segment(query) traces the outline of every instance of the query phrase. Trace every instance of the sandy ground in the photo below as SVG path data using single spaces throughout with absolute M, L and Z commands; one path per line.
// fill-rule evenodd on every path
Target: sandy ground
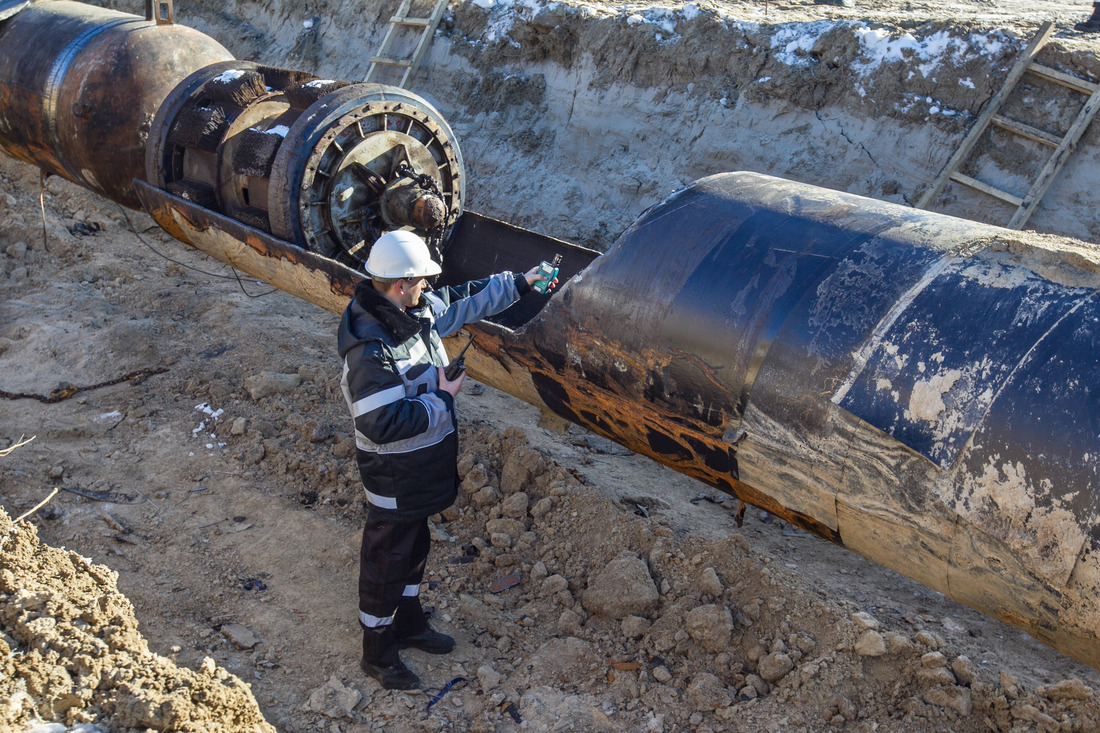
M 437 627 L 457 636 L 460 648 L 446 658 L 406 655 L 430 689 L 415 693 L 386 693 L 359 672 L 354 590 L 363 496 L 356 480 L 334 346 L 336 317 L 232 272 L 167 238 L 151 221 L 55 178 L 45 182 L 43 238 L 37 170 L 0 158 L 0 382 L 4 446 L 31 434 L 36 440 L 0 459 L 0 507 L 17 517 L 59 487 L 66 487 L 30 519 L 43 546 L 23 527 L 0 550 L 0 673 L 0 730 L 27 730 L 40 721 L 86 730 L 262 730 L 254 709 L 279 731 L 520 730 L 845 730 L 878 731 L 1095 730 L 1100 725 L 1099 674 L 1007 627 L 829 543 L 801 535 L 751 509 L 738 528 L 735 502 L 591 435 L 543 431 L 534 408 L 470 382 L 461 397 L 463 500 L 437 522 L 425 598 Z M 656 42 L 667 7 L 655 3 L 543 6 L 484 2 L 453 6 L 424 81 L 461 138 L 471 170 L 472 207 L 599 248 L 672 186 L 718 169 L 759 169 L 817 182 L 900 201 L 910 200 L 938 163 L 897 143 L 958 140 L 967 117 L 999 86 L 982 60 L 967 56 L 952 67 L 953 83 L 928 82 L 928 91 L 966 113 L 953 118 L 861 108 L 851 78 L 783 61 L 773 26 L 760 41 L 734 23 L 747 48 L 773 48 L 764 66 L 704 74 L 667 63 L 699 52 Z M 1007 34 L 1001 64 L 1044 18 L 1068 25 L 1088 15 L 1089 4 L 1002 2 L 857 3 L 854 9 L 799 3 L 698 3 L 702 12 L 752 23 L 870 22 L 926 40 L 946 26 Z M 196 26 L 223 39 L 235 54 L 355 79 L 355 53 L 335 40 L 345 7 L 303 8 L 272 2 L 262 14 L 251 4 L 195 3 Z M 586 48 L 605 62 L 563 63 L 578 38 L 527 35 L 545 10 L 576 36 L 619 28 L 627 39 Z M 1088 200 L 1052 191 L 1048 230 L 1085 236 L 1096 223 Z M 1087 72 L 1098 64 L 1090 38 L 1065 30 L 1055 50 Z M 599 138 L 580 122 L 585 105 L 618 110 L 622 121 Z M 871 78 L 902 101 L 914 93 L 897 65 Z M 677 128 L 672 110 L 713 114 L 727 126 Z M 790 50 L 795 60 L 852 45 L 840 36 Z M 727 118 L 717 81 L 724 72 L 745 92 Z M 814 147 L 838 128 L 871 154 Z M 521 78 L 490 73 L 516 37 Z M 723 152 L 716 138 L 743 122 L 744 149 Z M 66 384 L 82 390 L 50 404 L 22 395 L 48 395 Z M 972 74 L 975 95 L 952 97 L 960 74 Z M 753 97 L 749 84 L 771 75 L 770 98 Z M 302 18 L 315 12 L 323 32 L 304 34 Z M 492 583 L 514 573 L 520 583 L 495 593 Z M 691 77 L 699 94 L 676 96 Z M 139 371 L 141 378 L 93 388 Z
M 501 705 L 511 701 L 527 730 L 751 730 L 763 728 L 893 730 L 1089 730 L 1100 722 L 1096 672 L 841 548 L 793 532 L 749 509 L 744 528 L 734 522 L 735 503 L 707 493 L 706 488 L 588 434 L 555 435 L 537 427 L 535 409 L 472 383 L 460 398 L 464 420 L 463 501 L 438 522 L 426 596 L 436 625 L 459 638 L 459 650 L 442 660 L 412 651 L 407 658 L 431 688 L 419 693 L 386 693 L 359 673 L 354 589 L 362 499 L 354 478 L 333 346 L 335 316 L 233 274 L 166 238 L 146 217 L 123 211 L 57 178 L 46 182 L 47 252 L 37 212 L 38 174 L 27 166 L 5 160 L 0 177 L 3 208 L 3 327 L 0 340 L 4 392 L 47 395 L 64 383 L 86 388 L 138 370 L 165 370 L 138 380 L 81 392 L 51 405 L 28 398 L 4 400 L 6 442 L 28 434 L 37 439 L 0 460 L 0 505 L 16 517 L 59 485 L 115 494 L 100 502 L 63 490 L 31 519 L 43 541 L 113 570 L 157 664 L 176 663 L 184 677 L 217 667 L 249 684 L 265 718 L 279 730 L 518 730 Z M 3 606 L 22 620 L 4 626 L 15 667 L 0 683 L 16 687 L 38 644 L 81 690 L 91 684 L 60 638 L 20 636 L 51 606 L 19 603 L 18 581 L 3 589 Z M 67 711 L 54 720 L 127 730 L 127 719 L 95 693 L 57 705 L 62 686 L 46 686 L 3 713 L 15 731 L 55 709 Z M 145 684 L 135 696 L 159 712 L 183 683 Z M 625 556 L 645 570 L 645 577 L 605 570 Z M 459 676 L 469 681 L 426 710 L 435 692 Z M 514 572 L 520 584 L 495 594 L 489 585 Z M 174 728 L 154 711 L 142 725 L 167 731 Z M 628 600 L 617 606 L 599 597 L 601 589 Z

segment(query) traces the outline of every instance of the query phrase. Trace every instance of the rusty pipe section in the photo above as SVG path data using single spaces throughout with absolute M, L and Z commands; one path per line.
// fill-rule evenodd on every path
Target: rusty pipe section
M 455 136 L 439 112 L 417 95 L 396 87 L 320 79 L 306 72 L 238 61 L 215 40 L 172 22 L 171 2 L 146 1 L 147 19 L 66 0 L 40 0 L 9 9 L 0 19 L 0 147 L 9 154 L 133 208 L 141 208 L 132 181 L 145 180 L 180 197 L 320 254 L 357 267 L 367 258 L 371 243 L 386 230 L 408 227 L 425 236 L 440 259 L 444 235 L 462 212 L 465 192 L 464 163 Z
M 131 180 L 144 177 L 146 144 L 152 118 L 166 97 L 185 77 L 202 66 L 233 58 L 218 42 L 194 30 L 67 0 L 40 0 L 20 7 L 0 25 L 0 147 L 9 155 L 61 176 L 130 207 L 140 208 Z

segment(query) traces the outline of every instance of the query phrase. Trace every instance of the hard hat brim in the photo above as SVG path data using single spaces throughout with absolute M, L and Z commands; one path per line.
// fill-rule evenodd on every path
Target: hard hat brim
M 403 275 L 396 277 L 386 275 L 373 271 L 364 263 L 364 271 L 371 277 L 390 280 L 414 278 L 417 277 L 433 277 L 441 274 L 442 270 L 441 266 L 433 260 L 429 260 L 430 265 L 421 272 L 415 272 L 407 269 Z

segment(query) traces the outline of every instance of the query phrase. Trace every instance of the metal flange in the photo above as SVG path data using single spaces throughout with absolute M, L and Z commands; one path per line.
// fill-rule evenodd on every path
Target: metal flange
M 359 84 L 347 86 L 319 100 L 290 129 L 272 167 L 271 214 L 272 232 L 304 247 L 355 266 L 366 260 L 370 244 L 384 231 L 400 228 L 413 229 L 435 243 L 438 251 L 443 229 L 461 214 L 464 197 L 463 161 L 453 133 L 441 115 L 427 102 L 402 89 L 374 84 Z
M 371 244 L 385 231 L 401 228 L 414 229 L 433 245 L 438 260 L 446 228 L 461 214 L 464 197 L 463 161 L 453 133 L 441 115 L 426 101 L 402 89 L 376 84 L 357 84 L 319 79 L 307 73 L 238 61 L 215 64 L 188 77 L 166 100 L 152 126 L 147 164 L 149 179 L 169 192 L 303 247 L 355 267 L 365 260 Z

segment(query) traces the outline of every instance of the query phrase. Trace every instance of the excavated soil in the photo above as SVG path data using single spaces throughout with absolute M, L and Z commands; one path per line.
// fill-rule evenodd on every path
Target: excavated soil
M 170 239 L 147 218 L 10 159 L 0 157 L 0 449 L 0 568 L 0 731 L 72 731 L 608 731 L 1088 731 L 1100 728 L 1099 674 L 993 620 L 834 545 L 808 537 L 750 507 L 739 527 L 737 502 L 575 427 L 561 436 L 539 428 L 537 410 L 469 379 L 458 402 L 462 418 L 461 501 L 433 522 L 433 552 L 423 594 L 436 626 L 460 642 L 449 657 L 405 653 L 428 689 L 387 693 L 359 671 L 355 587 L 363 506 L 334 352 L 337 317 L 242 276 Z M 476 1 L 452 3 L 415 90 L 431 98 L 456 130 L 468 163 L 470 208 L 603 250 L 637 214 L 682 184 L 709 173 L 745 168 L 903 203 L 914 201 L 939 170 L 1038 23 L 1050 18 L 1061 28 L 1042 60 L 1072 74 L 1100 79 L 1099 38 L 1070 30 L 1092 9 L 1086 2 L 859 2 L 851 9 L 804 2 L 635 4 Z M 348 79 L 362 78 L 388 4 L 254 2 L 176 4 L 176 19 L 217 37 L 238 56 Z M 1091 129 L 1030 223 L 1041 232 L 1096 240 L 1096 136 Z M 993 135 L 970 169 L 1004 187 L 1033 174 L 1018 143 Z M 1013 102 L 1052 125 L 1075 113 L 1061 93 L 1028 81 Z M 951 187 L 934 208 L 998 224 L 1012 212 Z M 1035 266 L 1055 272 L 1064 260 L 1096 262 L 1094 250 L 1041 252 L 1046 239 L 1033 235 Z M 61 490 L 24 522 L 11 523 L 56 488 Z

